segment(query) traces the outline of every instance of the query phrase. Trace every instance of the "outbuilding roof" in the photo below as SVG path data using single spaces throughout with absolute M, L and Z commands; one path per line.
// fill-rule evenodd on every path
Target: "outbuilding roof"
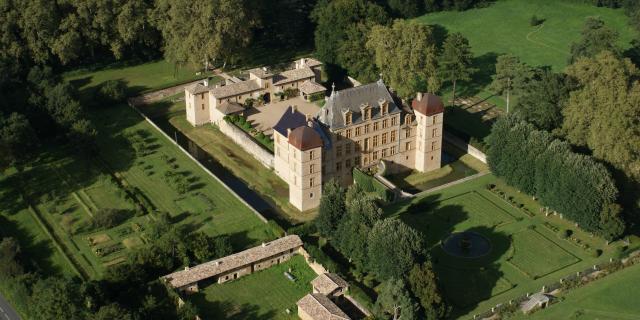
M 240 82 L 231 84 L 211 89 L 211 92 L 214 97 L 220 99 L 231 97 L 259 90 L 262 88 L 256 80 L 247 80 Z
M 303 93 L 308 94 L 312 94 L 326 91 L 325 87 L 311 80 L 308 80 L 304 82 L 299 86 L 299 90 Z
M 243 111 L 244 107 L 240 104 L 236 102 L 230 101 L 232 102 L 225 101 L 224 102 L 220 104 L 217 108 L 222 114 L 227 115 Z
M 425 95 L 419 94 L 417 98 L 412 101 L 412 107 L 415 111 L 427 116 L 431 116 L 435 114 L 442 113 L 444 110 L 444 105 L 441 99 L 437 95 L 426 93 Z
M 204 86 L 202 82 L 198 82 L 191 85 L 185 87 L 185 88 L 189 93 L 193 94 L 197 94 L 205 92 L 207 92 L 212 89 L 210 88 L 212 87 Z
M 214 277 L 220 274 L 242 267 L 249 265 L 252 263 L 263 260 L 286 251 L 299 248 L 303 245 L 301 239 L 296 235 L 289 235 L 240 252 L 193 267 L 186 270 L 175 272 L 160 278 L 165 280 L 171 285 L 176 288 L 186 286 L 208 278 Z
M 306 66 L 298 69 L 287 70 L 275 76 L 274 77 L 274 81 L 273 85 L 280 85 L 300 80 L 314 78 L 315 74 L 310 68 Z
M 297 302 L 297 306 L 313 320 L 351 320 L 351 318 L 344 313 L 339 307 L 328 298 L 321 294 L 308 294 Z
M 320 275 L 314 279 L 311 283 L 313 287 L 320 293 L 327 295 L 333 293 L 336 289 L 347 288 L 349 284 L 343 279 L 336 274 L 332 273 L 325 273 Z

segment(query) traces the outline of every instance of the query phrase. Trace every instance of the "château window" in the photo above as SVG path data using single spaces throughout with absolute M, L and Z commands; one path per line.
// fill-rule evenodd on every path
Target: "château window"
M 336 162 L 336 171 L 339 172 L 341 171 L 342 167 L 342 163 L 340 162 Z
M 365 110 L 365 119 L 363 120 L 370 120 L 371 118 L 371 109 L 369 108 Z
M 351 154 L 352 150 L 352 145 L 353 144 L 349 143 L 345 146 L 345 154 Z
M 377 147 L 378 145 L 378 137 L 377 135 L 373 137 L 373 147 Z
M 408 115 L 405 115 L 405 124 L 409 125 L 410 123 L 411 125 L 412 120 L 412 116 L 410 114 L 406 114 Z
M 361 127 L 356 127 L 355 132 L 355 136 L 359 136 L 361 133 Z
M 201 93 L 200 96 L 201 99 L 204 99 L 204 93 Z
M 343 137 L 342 136 L 342 132 L 337 132 L 335 133 L 336 135 L 336 141 L 341 141 Z
M 434 150 L 436 150 L 436 143 L 434 140 L 431 144 L 431 148 L 432 152 Z
M 388 149 L 386 148 L 382 150 L 382 156 L 383 158 L 388 156 Z
M 383 127 L 383 129 L 388 127 L 388 119 L 384 119 L 386 120 L 383 120 L 382 129 Z
M 309 181 L 309 187 L 313 187 L 314 185 L 314 178 L 310 178 Z
M 397 124 L 398 117 L 395 116 L 391 118 L 391 122 L 392 126 L 396 126 L 398 123 Z
M 309 158 L 311 161 L 314 157 L 314 151 L 310 151 L 309 154 Z
M 387 114 L 388 110 L 388 105 L 387 103 L 383 103 L 381 108 L 381 112 L 383 115 Z
M 369 151 L 370 138 L 366 138 L 364 141 L 364 151 Z
M 365 126 L 365 134 L 370 132 L 370 125 L 368 124 L 366 125 Z
M 395 142 L 396 140 L 396 131 L 391 131 L 390 135 L 391 134 L 390 140 L 391 138 L 391 142 Z
M 379 122 L 374 122 L 373 129 L 375 131 L 377 131 L 379 128 Z
M 383 145 L 387 143 L 387 133 L 383 133 L 382 136 L 382 143 Z
M 346 125 L 350 125 L 352 122 L 352 116 L 351 112 L 347 112 L 345 122 Z
M 345 162 L 345 168 L 348 170 L 351 166 L 351 160 L 349 159 L 348 158 Z
M 408 128 L 404 131 L 406 132 L 406 136 L 404 137 L 409 138 L 411 134 L 411 130 L 412 129 Z
M 336 157 L 341 157 L 342 155 L 342 146 L 336 146 Z
M 347 129 L 346 132 L 346 138 L 351 138 L 352 134 L 352 130 L 351 129 Z
M 378 158 L 378 151 L 374 151 L 373 154 L 373 160 L 377 160 Z
M 432 119 L 432 124 L 436 124 L 436 119 L 437 115 L 435 116 L 433 116 Z
M 405 150 L 411 150 L 411 144 L 410 142 L 406 142 L 405 145 Z
M 390 151 L 392 156 L 394 154 L 396 153 L 396 147 L 394 146 L 392 146 Z
M 313 164 L 311 164 L 309 168 L 309 172 L 310 174 L 314 173 L 315 165 Z
M 205 108 L 204 104 L 201 104 L 201 105 L 202 110 L 206 109 Z
M 436 137 L 437 133 L 437 129 L 435 127 L 432 131 L 432 137 Z

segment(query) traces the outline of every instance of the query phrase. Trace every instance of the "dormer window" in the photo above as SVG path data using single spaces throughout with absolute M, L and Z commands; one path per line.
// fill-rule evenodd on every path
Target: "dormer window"
M 347 111 L 345 115 L 345 125 L 349 125 L 352 124 L 352 113 L 351 111 Z
M 365 111 L 365 120 L 370 120 L 371 118 L 371 108 L 367 108 Z

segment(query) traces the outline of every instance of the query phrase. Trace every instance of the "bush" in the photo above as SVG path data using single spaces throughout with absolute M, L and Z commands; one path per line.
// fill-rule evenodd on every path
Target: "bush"
M 124 81 L 118 80 L 109 80 L 104 82 L 100 88 L 99 91 L 102 98 L 109 100 L 113 102 L 119 102 L 123 101 L 126 97 L 127 86 Z
M 120 224 L 124 221 L 129 218 L 129 214 L 124 210 L 115 209 L 109 208 L 104 209 L 99 209 L 95 214 L 91 222 L 91 227 L 95 229 L 100 228 L 110 228 Z
M 256 102 L 257 101 L 253 98 L 247 98 L 244 103 L 244 107 L 253 107 Z
M 287 231 L 288 234 L 294 234 L 298 235 L 302 237 L 311 235 L 317 232 L 316 226 L 315 223 L 311 222 L 307 222 L 307 223 L 297 225 L 289 228 Z
M 539 18 L 535 15 L 533 15 L 530 19 L 530 25 L 533 26 L 537 26 L 543 23 L 544 21 L 544 19 Z
M 569 229 L 565 229 L 565 230 L 560 231 L 559 236 L 560 238 L 565 239 L 569 238 L 573 233 L 573 231 Z
M 595 258 L 600 257 L 602 255 L 603 251 L 604 250 L 598 249 L 592 251 L 592 256 Z
M 356 168 L 353 168 L 353 177 L 356 183 L 362 187 L 366 192 L 372 192 L 377 194 L 380 199 L 387 202 L 393 200 L 393 195 L 392 191 L 388 189 L 385 185 L 373 177 L 367 174 Z
M 283 95 L 288 99 L 293 98 L 299 95 L 299 90 L 296 88 L 288 88 L 283 91 Z

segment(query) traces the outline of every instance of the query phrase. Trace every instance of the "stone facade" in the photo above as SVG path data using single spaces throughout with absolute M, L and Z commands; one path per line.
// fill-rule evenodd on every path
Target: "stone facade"
M 282 92 L 289 88 L 296 89 L 306 82 L 319 86 L 321 67 L 321 63 L 315 59 L 304 58 L 294 62 L 292 69 L 276 74 L 272 74 L 265 68 L 259 68 L 248 70 L 249 76 L 247 80 L 231 79 L 227 83 L 214 85 L 207 80 L 185 87 L 186 118 L 194 127 L 209 123 L 219 123 L 226 114 L 220 111 L 224 103 L 231 103 L 244 104 L 248 98 L 257 99 L 262 96 L 268 102 L 275 93 Z
M 275 151 L 274 166 L 276 174 L 289 184 L 290 194 L 290 203 L 302 211 L 318 207 L 321 190 L 321 183 L 333 178 L 345 186 L 353 182 L 352 172 L 354 167 L 365 169 L 377 166 L 382 160 L 395 171 L 410 170 L 414 169 L 424 173 L 441 167 L 441 159 L 443 132 L 443 104 L 437 96 L 418 94 L 409 108 L 392 95 L 381 80 L 377 82 L 341 91 L 333 91 L 323 107 L 314 118 L 300 114 L 296 115 L 296 109 L 290 109 L 291 114 L 286 113 L 274 129 L 274 147 Z M 302 150 L 292 145 L 290 135 L 299 127 L 307 127 L 309 134 L 305 138 L 321 140 L 321 147 L 315 144 L 313 149 Z

